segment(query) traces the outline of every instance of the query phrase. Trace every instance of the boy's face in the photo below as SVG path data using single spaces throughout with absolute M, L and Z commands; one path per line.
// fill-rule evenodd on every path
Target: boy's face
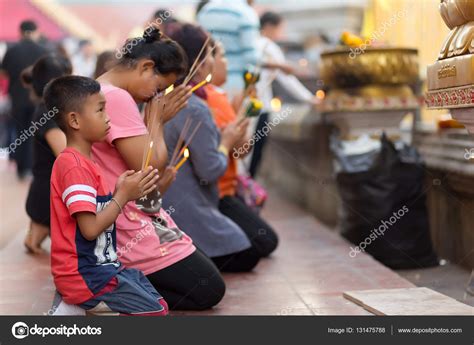
M 106 100 L 102 92 L 99 92 L 88 96 L 82 107 L 81 111 L 77 114 L 77 119 L 79 126 L 78 128 L 81 136 L 91 143 L 104 140 L 110 129 L 109 119 L 105 111 Z

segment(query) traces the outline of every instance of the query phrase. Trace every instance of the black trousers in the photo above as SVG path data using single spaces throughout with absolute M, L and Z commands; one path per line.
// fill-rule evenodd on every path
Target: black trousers
M 255 142 L 252 155 L 249 169 L 249 173 L 252 178 L 255 178 L 261 161 L 263 150 L 268 136 L 262 136 L 259 140 Z M 259 117 L 256 128 L 256 132 L 261 129 L 265 126 L 268 119 L 269 115 L 268 113 L 262 113 Z
M 213 257 L 212 259 L 216 265 L 221 271 L 236 272 L 249 271 L 254 268 L 260 259 L 269 255 L 275 250 L 278 244 L 278 237 L 270 225 L 265 222 L 260 216 L 253 211 L 240 199 L 234 196 L 224 196 L 219 203 L 219 210 L 225 215 L 234 221 L 246 234 L 252 245 L 249 249 L 236 253 L 219 257 Z
M 201 250 L 197 249 L 194 253 L 182 260 L 166 268 L 146 276 L 159 293 L 163 296 L 171 310 L 203 310 L 208 309 L 219 303 L 225 294 L 225 283 L 219 271 L 211 260 Z

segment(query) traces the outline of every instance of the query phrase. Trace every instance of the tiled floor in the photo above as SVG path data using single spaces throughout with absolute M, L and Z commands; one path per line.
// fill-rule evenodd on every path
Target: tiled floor
M 471 279 L 474 280 L 474 272 L 471 277 L 471 271 L 456 265 L 453 263 L 446 263 L 443 265 L 425 269 L 417 269 L 398 271 L 400 275 L 418 286 L 424 286 L 439 292 L 471 306 L 474 306 L 474 297 L 466 292 L 466 287 Z
M 354 258 L 349 258 L 349 245 L 335 233 L 328 230 L 305 212 L 272 194 L 264 215 L 275 228 L 280 237 L 280 246 L 271 257 L 262 261 L 251 274 L 225 274 L 227 292 L 222 302 L 214 309 L 202 312 L 172 313 L 176 314 L 221 315 L 369 315 L 367 311 L 343 298 L 341 293 L 346 290 L 410 287 L 414 285 L 374 260 L 369 255 L 361 254 Z M 33 314 L 40 315 L 48 312 L 53 294 L 53 289 L 48 256 L 31 256 L 26 254 L 22 245 L 22 241 L 28 221 L 24 211 L 24 202 L 28 185 L 18 183 L 12 171 L 0 165 L 1 214 L 0 243 L 0 314 Z

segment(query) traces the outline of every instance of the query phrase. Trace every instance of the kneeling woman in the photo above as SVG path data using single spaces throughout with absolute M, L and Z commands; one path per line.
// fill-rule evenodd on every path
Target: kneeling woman
M 201 87 L 190 99 L 188 105 L 165 125 L 165 138 L 169 153 L 173 152 L 177 144 L 181 132 L 188 117 L 192 120 L 193 126 L 202 123 L 189 146 L 190 158 L 178 171 L 176 181 L 170 188 L 164 198 L 164 207 L 175 206 L 176 211 L 173 215 L 179 225 L 190 229 L 189 233 L 195 244 L 207 254 L 216 264 L 221 271 L 239 272 L 252 270 L 263 256 L 249 235 L 235 222 L 219 210 L 219 195 L 216 182 L 224 175 L 228 167 L 228 156 L 238 142 L 244 138 L 248 124 L 248 120 L 241 122 L 235 121 L 227 125 L 221 132 L 216 126 L 210 111 L 205 101 L 206 95 Z M 207 38 L 207 34 L 199 27 L 188 24 L 181 26 L 176 26 L 170 29 L 169 35 L 182 46 L 186 53 L 191 67 L 197 58 L 200 50 Z M 195 84 L 205 79 L 207 75 L 213 71 L 214 65 L 214 59 L 211 54 L 199 69 L 190 84 Z M 201 60 L 208 55 L 209 48 L 201 56 Z
M 218 184 L 220 197 L 219 204 L 219 210 L 225 215 L 231 219 L 241 227 L 247 235 L 261 256 L 265 257 L 271 254 L 276 248 L 278 244 L 278 239 L 277 235 L 271 227 L 256 213 L 241 200 L 236 194 L 237 179 L 238 175 L 237 170 L 237 160 L 234 156 L 236 152 L 246 152 L 245 147 L 251 140 L 247 135 L 243 140 L 238 143 L 228 158 L 228 168 L 225 174 L 220 179 Z M 226 92 L 219 87 L 225 83 L 227 76 L 227 62 L 224 49 L 221 43 L 217 43 L 214 56 L 214 68 L 212 76 L 212 83 L 205 85 L 206 97 L 207 103 L 213 115 L 215 123 L 219 128 L 223 128 L 237 119 L 237 114 L 228 100 Z M 244 158 L 243 154 L 237 158 Z
M 106 100 L 106 111 L 110 119 L 111 129 L 105 142 L 93 144 L 93 157 L 103 170 L 108 183 L 113 186 L 120 174 L 129 169 L 141 170 L 143 151 L 147 145 L 148 131 L 151 122 L 149 117 L 143 120 L 138 110 L 137 103 L 150 102 L 155 93 L 165 89 L 177 79 L 186 69 L 186 57 L 179 45 L 168 39 L 162 38 L 158 29 L 147 29 L 143 37 L 135 39 L 135 45 L 124 46 L 117 65 L 98 78 Z M 190 237 L 177 228 L 170 216 L 162 208 L 159 214 L 151 215 L 142 212 L 133 201 L 123 207 L 123 213 L 117 218 L 117 245 L 119 257 L 125 266 L 142 270 L 150 281 L 169 304 L 170 309 L 192 309 L 196 310 L 209 308 L 218 303 L 224 295 L 225 285 L 216 267 L 205 254 L 195 248 Z M 173 179 L 173 169 L 165 169 L 167 155 L 161 124 L 155 145 L 157 152 L 152 155 L 150 165 L 159 169 L 161 176 L 158 187 L 162 193 Z M 167 104 L 168 111 L 155 121 L 162 124 L 171 118 L 186 102 L 189 93 L 188 89 L 182 87 L 177 89 Z M 172 210 L 177 209 L 180 205 L 174 205 Z M 189 229 L 181 228 L 188 233 Z

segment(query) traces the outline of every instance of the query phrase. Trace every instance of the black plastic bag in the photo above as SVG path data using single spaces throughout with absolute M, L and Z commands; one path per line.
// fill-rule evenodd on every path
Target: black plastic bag
M 355 256 L 361 251 L 365 251 L 387 266 L 393 268 L 410 268 L 429 267 L 439 264 L 431 243 L 424 185 L 425 170 L 422 160 L 416 149 L 405 145 L 399 150 L 383 135 L 381 139 L 381 148 L 377 156 L 372 152 L 367 153 L 368 159 L 349 160 L 336 145 L 332 145 L 333 151 L 340 166 L 340 170 L 336 177 L 338 187 L 342 202 L 340 221 L 342 235 L 357 246 L 351 249 L 350 256 Z M 364 164 L 364 168 L 356 167 L 358 163 Z M 366 163 L 372 161 L 372 166 L 368 168 Z

